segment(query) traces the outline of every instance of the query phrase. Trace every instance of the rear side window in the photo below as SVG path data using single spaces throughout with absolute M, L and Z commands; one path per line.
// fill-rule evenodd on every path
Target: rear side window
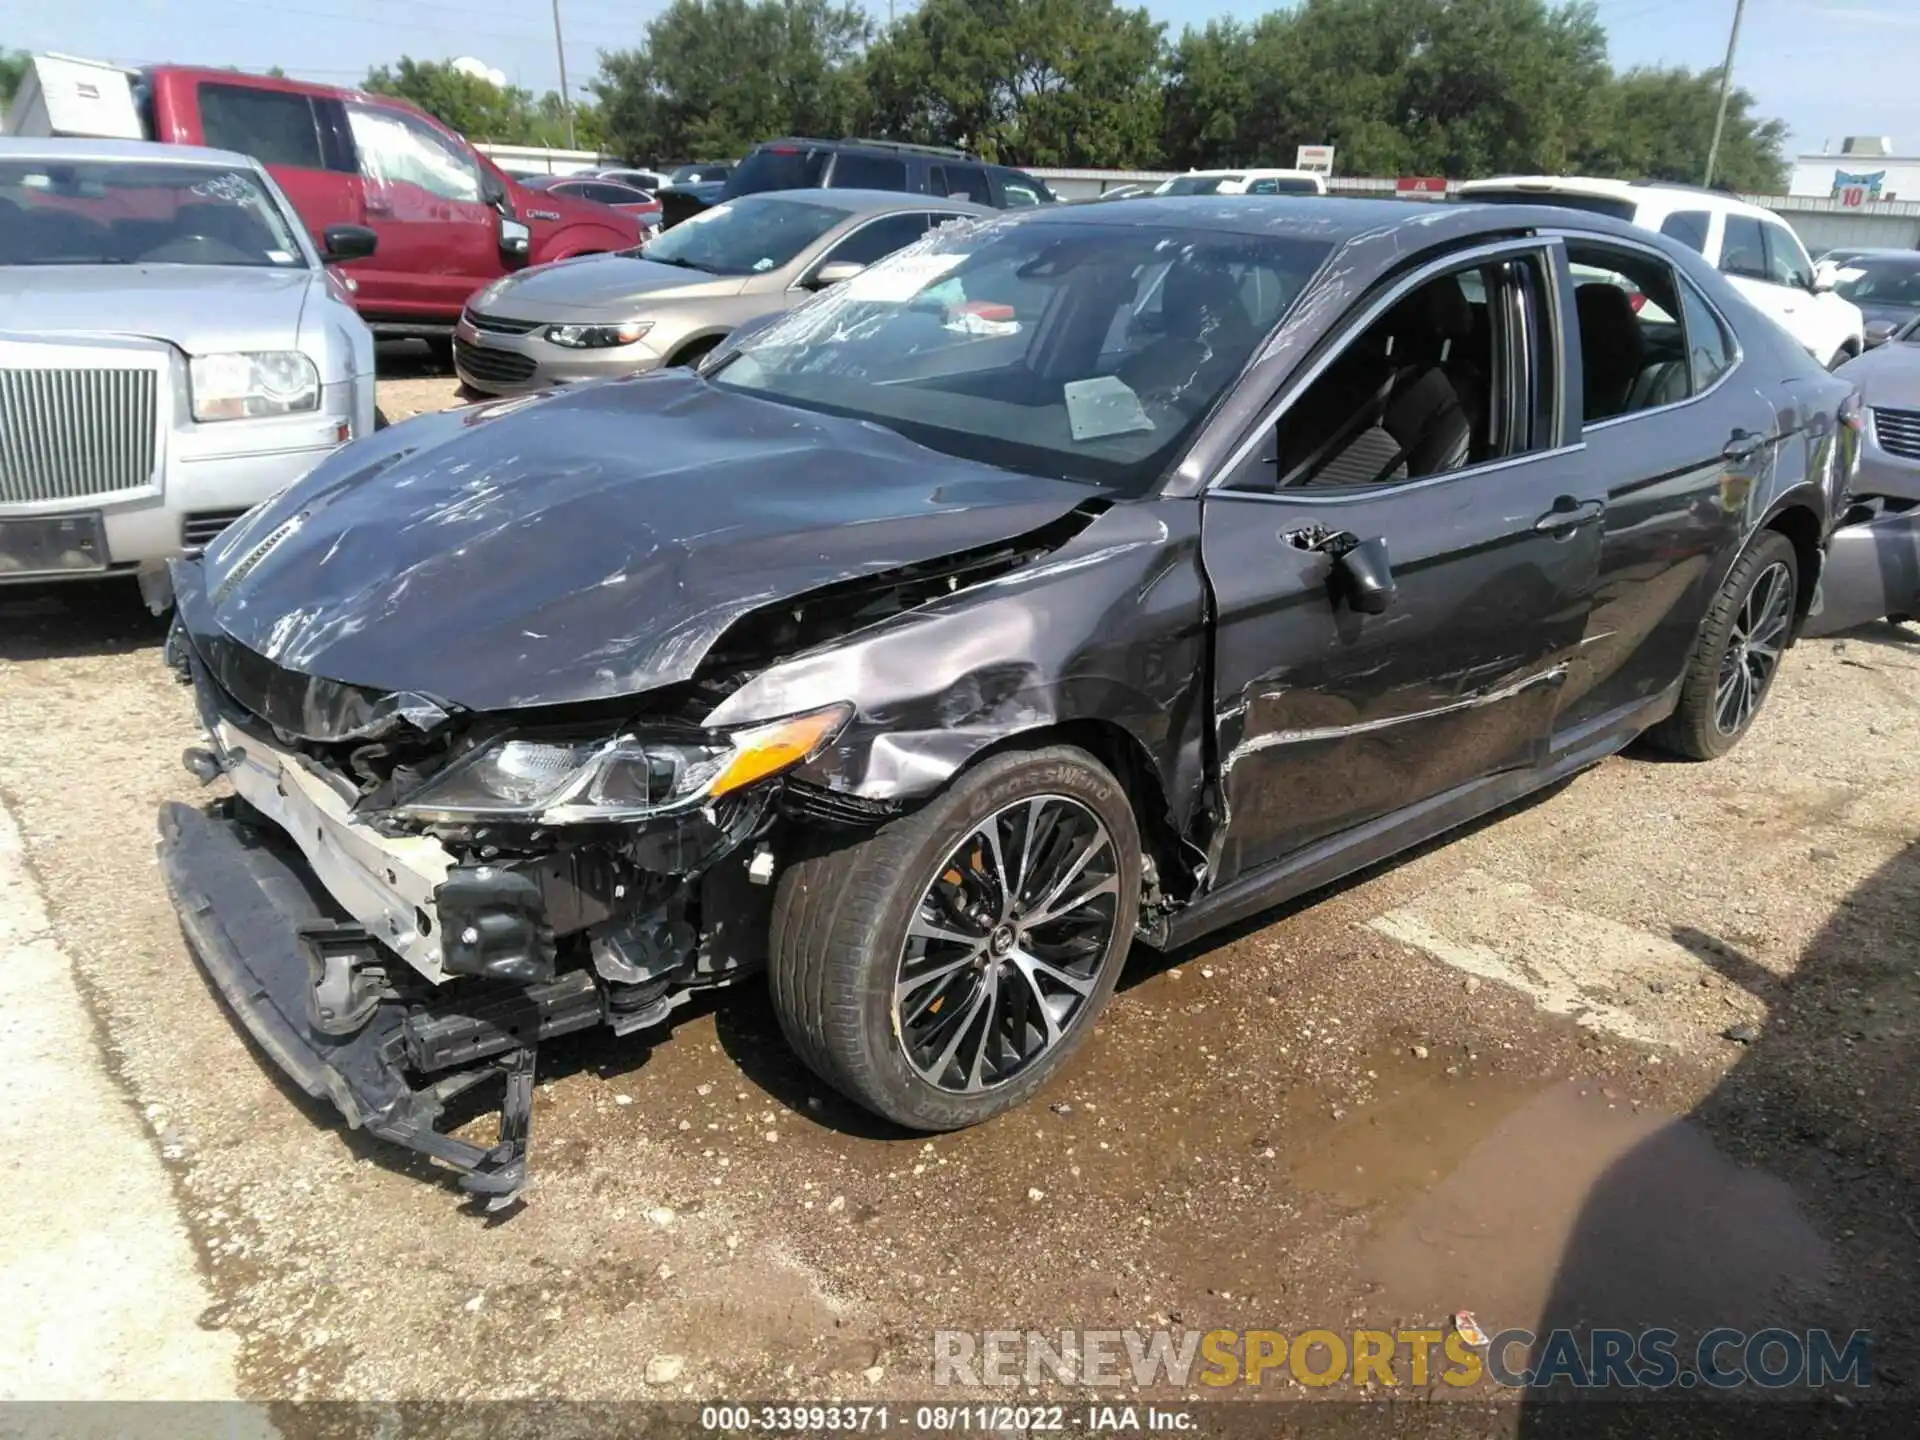
M 590 183 L 574 187 L 557 187 L 565 193 L 578 193 L 591 200 L 610 205 L 644 203 L 647 198 L 643 192 L 623 185 L 601 183 L 595 184 Z
M 1761 226 L 1767 255 L 1767 279 L 1776 284 L 1806 288 L 1812 286 L 1812 264 L 1795 235 L 1782 224 L 1764 221 Z
M 1315 195 L 1319 193 L 1317 186 L 1310 180 L 1288 177 L 1260 177 L 1248 187 L 1247 193 L 1265 195 Z
M 1681 291 L 1693 389 L 1696 394 L 1704 392 L 1733 366 L 1735 356 L 1734 345 L 1724 323 L 1692 286 L 1683 281 Z
M 1741 215 L 1727 215 L 1719 267 L 1724 274 L 1746 278 L 1764 280 L 1768 278 L 1766 255 L 1760 222 L 1753 217 Z
M 1584 389 L 1583 418 L 1587 424 L 1675 403 L 1690 397 L 1692 386 L 1676 276 L 1670 264 L 1639 251 L 1585 243 L 1568 245 L 1567 254 L 1574 284 Z
M 1659 227 L 1661 234 L 1678 241 L 1697 253 L 1705 254 L 1710 223 L 1710 215 L 1704 211 L 1677 211 L 1666 217 Z
M 835 158 L 828 183 L 831 188 L 903 191 L 907 188 L 905 162 L 899 158 L 847 151 L 839 153 Z
M 958 198 L 989 206 L 994 204 L 989 188 L 986 173 L 979 165 L 949 163 L 930 167 L 929 193 L 945 198 Z
M 724 193 L 727 198 L 775 190 L 820 188 L 829 157 L 825 151 L 786 146 L 768 146 L 750 153 L 728 179 Z
M 305 96 L 246 86 L 204 83 L 198 86 L 203 133 L 207 146 L 248 154 L 265 164 L 315 169 L 325 168 L 311 100 Z

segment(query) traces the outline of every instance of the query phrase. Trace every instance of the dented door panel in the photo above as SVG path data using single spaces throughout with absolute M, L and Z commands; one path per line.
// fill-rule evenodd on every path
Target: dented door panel
M 1580 494 L 1576 451 L 1334 501 L 1215 493 L 1205 500 L 1203 552 L 1215 605 L 1215 720 L 1225 823 L 1214 879 L 1220 885 L 1329 835 L 1495 772 L 1533 765 L 1551 734 L 1561 681 L 1586 627 L 1598 565 L 1598 524 L 1550 533 L 1535 527 L 1560 496 Z M 1399 595 L 1384 615 L 1362 616 L 1334 598 L 1328 557 L 1298 548 L 1288 537 L 1315 524 L 1386 540 Z

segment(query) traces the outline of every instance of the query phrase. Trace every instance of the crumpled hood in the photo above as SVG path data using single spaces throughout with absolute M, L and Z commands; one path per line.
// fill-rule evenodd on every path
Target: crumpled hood
M 713 642 L 743 613 L 818 587 L 1022 535 L 1063 516 L 1094 494 L 1086 487 L 941 456 L 876 425 L 824 416 L 722 390 L 687 372 L 572 387 L 549 396 L 422 417 L 345 447 L 280 496 L 228 530 L 208 552 L 204 580 L 216 623 L 237 641 L 283 667 L 362 688 L 411 692 L 479 711 L 620 697 L 689 678 Z
M 0 265 L 0 328 L 25 334 L 103 334 L 153 338 L 170 342 L 189 354 L 290 348 L 295 343 L 302 312 L 317 275 L 313 270 L 238 266 Z
M 629 318 L 644 303 L 739 294 L 746 277 L 712 275 L 707 272 L 620 255 L 591 255 L 537 267 L 518 274 L 475 298 L 474 308 L 481 313 L 519 319 L 546 320 L 587 316 L 616 319 Z

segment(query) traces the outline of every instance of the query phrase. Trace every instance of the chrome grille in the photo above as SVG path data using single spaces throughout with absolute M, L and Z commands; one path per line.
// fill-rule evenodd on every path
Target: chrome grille
M 468 308 L 464 313 L 464 318 L 478 330 L 510 335 L 520 335 L 530 333 L 541 324 L 537 321 L 526 321 L 504 317 L 483 315 Z
M 155 462 L 159 375 L 153 368 L 108 369 L 0 367 L 0 503 L 66 500 L 145 486 L 152 481 Z
M 1920 411 L 1876 407 L 1873 411 L 1874 431 L 1880 447 L 1890 453 L 1906 458 L 1920 460 Z

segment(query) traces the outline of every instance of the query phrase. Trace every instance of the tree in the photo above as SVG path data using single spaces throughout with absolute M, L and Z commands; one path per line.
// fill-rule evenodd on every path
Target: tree
M 1564 170 L 1586 134 L 1598 90 L 1609 78 L 1604 35 L 1588 3 L 1550 5 L 1544 0 L 1306 0 L 1298 9 L 1265 15 L 1250 28 L 1221 24 L 1185 33 L 1171 54 L 1163 136 L 1168 161 L 1175 164 L 1291 164 L 1299 144 L 1331 143 L 1346 174 L 1440 174 L 1460 176 L 1526 169 Z
M 454 130 L 476 141 L 566 148 L 567 128 L 560 96 L 551 90 L 537 100 L 528 90 L 496 85 L 484 78 L 455 69 L 449 62 L 417 61 L 404 55 L 394 69 L 383 65 L 367 73 L 364 89 L 409 100 Z M 574 104 L 575 141 L 581 148 L 597 149 L 601 129 L 600 118 L 592 105 Z
M 27 51 L 17 51 L 0 48 L 0 108 L 9 103 L 22 82 L 29 67 L 31 57 Z
M 1682 69 L 1632 69 L 1612 79 L 1601 99 L 1601 116 L 1592 141 L 1581 157 L 1581 168 L 1597 174 L 1698 184 L 1703 177 L 1718 98 L 1719 70 L 1696 72 Z M 1761 120 L 1752 113 L 1753 96 L 1737 87 L 1730 92 L 1726 122 L 1716 166 L 1715 181 L 1741 191 L 1778 192 L 1784 189 L 1788 171 L 1783 147 L 1788 130 L 1782 120 Z
M 658 160 L 736 156 L 759 140 L 782 134 L 841 135 L 855 118 L 855 61 L 871 35 L 871 25 L 859 7 L 826 0 L 675 0 L 648 25 L 643 44 L 633 49 L 601 53 L 601 72 L 590 87 L 600 100 L 608 147 L 630 156 Z
M 1144 9 L 1125 10 L 1110 0 L 928 0 L 875 44 L 864 65 L 867 128 L 899 138 L 969 147 L 990 159 L 1025 165 L 1139 166 L 1158 160 L 1162 29 Z

